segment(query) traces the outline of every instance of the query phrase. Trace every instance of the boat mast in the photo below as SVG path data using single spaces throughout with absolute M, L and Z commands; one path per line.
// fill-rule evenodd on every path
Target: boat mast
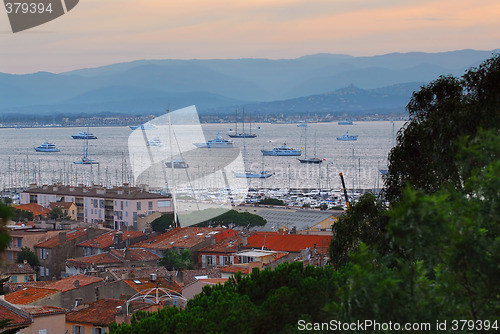
M 173 207 L 173 216 L 174 228 L 178 226 L 177 216 L 176 203 L 176 197 L 175 193 L 176 193 L 174 177 L 174 167 L 172 137 L 172 128 L 170 111 L 171 110 L 167 109 L 168 121 L 169 136 L 170 156 L 171 168 L 171 172 L 172 182 L 171 180 L 172 188 L 171 192 Z
M 244 137 L 246 137 L 245 130 L 245 119 L 244 106 L 242 109 L 242 126 L 243 128 L 242 133 Z
M 235 109 L 235 132 L 234 132 L 236 136 L 238 132 L 237 131 L 237 123 L 238 125 L 237 118 L 237 109 Z

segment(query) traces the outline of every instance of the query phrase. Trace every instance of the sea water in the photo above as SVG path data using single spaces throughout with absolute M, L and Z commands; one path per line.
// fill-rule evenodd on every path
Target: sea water
M 297 124 L 253 124 L 252 133 L 258 134 L 256 138 L 233 138 L 234 146 L 241 151 L 246 170 L 261 171 L 262 167 L 274 175 L 265 179 L 247 179 L 250 188 L 286 188 L 341 189 L 339 173 L 343 173 L 347 189 L 370 189 L 382 187 L 382 182 L 379 170 L 387 168 L 387 156 L 394 143 L 395 134 L 404 125 L 403 121 L 357 121 L 352 125 L 340 125 L 336 123 L 308 123 L 307 127 L 297 127 Z M 132 132 L 129 127 L 98 127 L 89 129 L 98 139 L 88 141 L 88 157 L 98 161 L 100 165 L 79 165 L 72 163 L 80 160 L 85 152 L 85 141 L 72 139 L 71 135 L 80 132 L 84 128 L 75 128 L 54 127 L 52 128 L 0 128 L 0 137 L 3 144 L 0 148 L 0 185 L 2 189 L 17 187 L 26 187 L 30 184 L 51 184 L 59 182 L 65 184 L 98 184 L 106 186 L 120 185 L 125 182 L 134 185 L 138 181 L 137 176 L 133 174 L 134 157 L 129 156 L 128 147 L 128 139 Z M 289 147 L 302 149 L 302 159 L 307 148 L 307 157 L 315 156 L 323 160 L 322 164 L 304 164 L 299 162 L 296 156 L 262 156 L 261 149 L 268 150 L 286 143 Z M 202 128 L 206 140 L 214 139 L 218 132 L 226 139 L 232 124 L 203 124 Z M 41 145 L 44 141 L 54 142 L 61 151 L 56 153 L 43 153 L 34 151 L 34 147 Z M 190 158 L 189 168 L 193 174 L 207 172 L 203 159 Z M 153 172 L 142 175 L 141 182 L 154 184 L 159 172 Z M 336 139 L 347 131 L 352 135 L 358 135 L 357 141 L 339 141 Z M 224 149 L 205 149 L 207 155 L 223 155 Z M 219 187 L 224 185 L 212 184 L 198 184 L 193 186 L 212 187 Z

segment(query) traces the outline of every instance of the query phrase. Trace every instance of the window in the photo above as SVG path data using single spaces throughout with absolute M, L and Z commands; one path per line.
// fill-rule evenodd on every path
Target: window
M 148 210 L 153 210 L 153 203 L 154 202 L 150 201 L 148 203 Z
M 207 256 L 207 263 L 208 265 L 212 265 L 213 263 L 213 257 L 211 256 Z
M 123 210 L 124 208 L 123 201 L 120 201 L 120 209 Z
M 158 201 L 157 204 L 159 208 L 168 207 L 172 206 L 171 205 L 171 202 L 167 200 L 163 201 Z
M 12 284 L 13 283 L 17 283 L 17 276 L 16 275 L 12 275 L 10 280 Z
M 137 202 L 137 210 L 140 211 L 141 209 L 141 202 Z
M 49 251 L 47 249 L 43 248 L 41 248 L 40 251 L 40 258 L 43 259 L 47 259 L 49 254 Z
M 21 248 L 22 246 L 22 238 L 17 238 L 17 247 Z
M 104 329 L 99 327 L 95 327 L 94 329 L 93 327 L 93 334 L 103 334 L 105 333 Z
M 133 212 L 133 220 L 136 221 L 137 221 L 137 212 Z
M 84 328 L 83 326 L 75 325 L 73 327 L 73 334 L 84 334 Z
M 47 268 L 49 267 L 45 268 L 45 276 L 47 276 L 48 278 L 49 274 L 49 268 Z
M 39 331 L 38 329 L 38 334 L 47 334 L 47 329 L 40 329 Z
M 42 265 L 40 268 L 40 276 L 42 276 L 43 278 L 44 274 L 44 268 Z

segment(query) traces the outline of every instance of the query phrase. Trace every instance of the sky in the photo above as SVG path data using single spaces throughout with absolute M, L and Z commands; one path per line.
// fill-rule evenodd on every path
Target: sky
M 369 56 L 397 52 L 439 52 L 465 49 L 490 50 L 500 48 L 500 0 L 252 0 L 81 0 L 75 8 L 61 17 L 37 27 L 13 34 L 4 8 L 0 8 L 0 72 L 19 74 L 47 71 L 57 73 L 75 69 L 99 66 L 142 59 L 193 59 L 268 58 L 275 59 L 292 58 L 319 53 L 347 54 L 354 56 Z

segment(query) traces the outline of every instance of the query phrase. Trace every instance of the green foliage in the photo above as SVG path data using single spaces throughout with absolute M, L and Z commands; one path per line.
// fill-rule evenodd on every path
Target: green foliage
M 11 239 L 9 232 L 6 226 L 8 222 L 12 219 L 13 213 L 12 207 L 9 206 L 0 201 L 0 252 L 6 249 L 8 246 Z
M 261 226 L 265 225 L 267 221 L 263 218 L 257 215 L 252 214 L 247 212 L 239 212 L 235 210 L 230 210 L 216 217 L 202 222 L 196 225 L 197 226 L 221 225 L 230 226 L 247 226 L 252 227 L 257 226 Z
M 177 270 L 182 270 L 193 269 L 193 264 L 191 260 L 191 254 L 189 250 L 183 249 L 180 254 L 172 250 L 168 249 L 163 253 L 163 257 L 158 261 L 158 264 L 165 267 L 168 271 Z
M 173 222 L 174 218 L 173 213 L 168 213 L 166 214 L 162 214 L 162 215 L 151 222 L 151 227 L 153 231 L 162 233 L 173 227 Z
M 435 192 L 448 183 L 455 187 L 460 187 L 464 179 L 460 177 L 455 158 L 458 152 L 458 142 L 460 138 L 474 139 L 480 128 L 487 129 L 496 129 L 500 128 L 500 61 L 500 55 L 496 55 L 482 64 L 479 68 L 472 68 L 460 79 L 451 76 L 442 77 L 422 88 L 412 96 L 411 100 L 407 107 L 409 114 L 409 120 L 397 135 L 397 144 L 391 151 L 389 155 L 389 173 L 385 178 L 385 190 L 387 198 L 390 202 L 396 202 L 400 197 L 408 181 L 413 188 L 425 190 L 427 192 Z
M 51 219 L 59 219 L 66 218 L 66 216 L 63 211 L 62 208 L 58 207 L 55 207 L 51 209 L 48 215 L 48 218 Z
M 34 216 L 33 212 L 14 208 L 13 213 L 13 217 L 11 218 L 15 221 L 23 221 L 27 220 L 28 221 L 32 221 L 34 220 Z
M 357 250 L 361 242 L 373 247 L 387 249 L 385 237 L 385 226 L 387 225 L 389 216 L 384 206 L 376 200 L 373 194 L 367 193 L 360 197 L 359 201 L 355 204 L 343 215 L 334 223 L 333 230 L 333 237 L 330 246 L 330 261 L 333 267 L 337 269 L 341 268 L 348 262 L 350 252 Z
M 305 318 L 318 321 L 326 316 L 323 307 L 327 301 L 335 297 L 337 283 L 343 280 L 342 276 L 330 268 L 305 267 L 300 263 L 289 263 L 280 265 L 273 271 L 267 269 L 262 271 L 255 269 L 249 277 L 243 277 L 239 273 L 224 285 L 206 286 L 201 293 L 189 301 L 185 309 L 170 308 L 151 313 L 137 313 L 133 318 L 130 325 L 124 324 L 110 326 L 110 333 L 119 334 L 140 333 L 285 333 L 296 327 L 298 320 Z
M 264 198 L 266 199 L 262 199 L 258 204 L 263 205 L 267 205 L 282 206 L 286 206 L 286 203 L 282 200 L 274 198 Z
M 25 259 L 29 265 L 34 268 L 40 267 L 40 263 L 39 259 L 36 254 L 27 247 L 22 247 L 20 252 L 19 252 L 17 256 L 16 263 L 23 263 Z

